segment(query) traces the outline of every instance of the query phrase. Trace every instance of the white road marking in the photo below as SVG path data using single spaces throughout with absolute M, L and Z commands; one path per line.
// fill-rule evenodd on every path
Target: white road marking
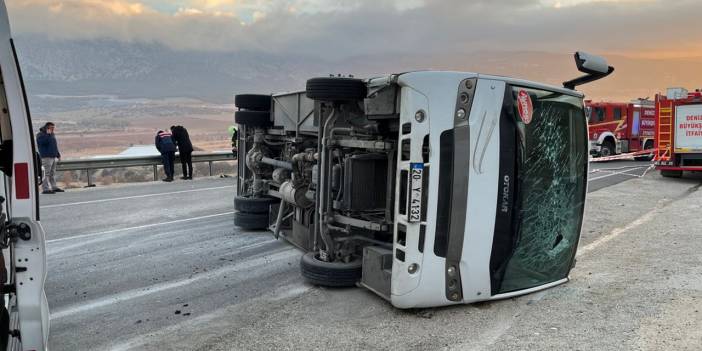
M 50 314 L 52 320 L 60 319 L 97 308 L 103 307 L 119 303 L 172 289 L 178 288 L 205 280 L 212 280 L 223 274 L 240 271 L 246 271 L 268 265 L 274 261 L 289 259 L 300 255 L 299 251 L 288 246 L 285 251 L 278 252 L 274 254 L 247 260 L 234 264 L 193 276 L 193 277 L 126 291 L 116 294 L 58 309 Z
M 103 199 L 69 203 L 57 204 L 41 206 L 41 209 L 63 207 L 81 205 L 99 203 L 132 199 L 152 197 L 195 192 L 224 189 L 227 188 L 232 188 L 235 186 L 231 185 L 229 186 L 212 187 L 208 188 L 194 189 L 177 191 L 161 193 L 139 195 L 122 197 Z
M 216 217 L 234 214 L 234 210 L 229 212 L 221 213 L 203 216 L 189 218 L 163 222 L 149 224 L 138 226 L 117 229 L 106 231 L 72 236 L 56 239 L 46 240 L 46 243 L 51 243 L 77 239 L 82 239 L 90 237 L 100 236 L 113 233 L 154 227 L 159 226 L 192 221 Z
M 624 172 L 616 174 L 619 175 L 627 176 L 635 178 L 640 178 L 641 176 L 642 175 L 635 174 L 631 174 Z
M 619 172 L 615 172 L 598 177 L 588 179 L 588 182 L 605 178 L 617 175 L 624 174 L 631 176 L 634 176 L 626 173 L 629 172 L 634 171 L 645 167 L 639 167 Z
M 609 168 L 598 168 L 592 169 L 588 172 L 591 174 L 593 173 L 608 172 L 624 170 L 630 170 L 645 167 L 641 165 L 635 165 L 633 166 L 628 166 Z
M 648 212 L 625 226 L 620 228 L 616 228 L 609 233 L 601 237 L 587 245 L 579 249 L 576 255 L 578 258 L 582 255 L 586 254 L 594 250 L 598 247 L 610 241 L 624 233 L 631 230 L 636 228 L 650 221 L 654 216 L 659 209 L 659 207 L 657 207 L 652 210 Z

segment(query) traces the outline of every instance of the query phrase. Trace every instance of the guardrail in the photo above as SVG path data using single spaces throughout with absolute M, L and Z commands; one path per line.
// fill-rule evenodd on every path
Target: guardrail
M 94 186 L 91 177 L 91 171 L 100 169 L 119 168 L 138 167 L 153 166 L 154 181 L 158 180 L 158 166 L 162 164 L 162 160 L 160 155 L 154 155 L 152 156 L 120 156 L 100 157 L 81 159 L 71 159 L 61 160 L 57 166 L 57 171 L 86 171 L 88 186 L 90 187 Z M 192 153 L 192 163 L 200 163 L 207 162 L 209 165 L 209 175 L 213 176 L 213 162 L 224 161 L 232 161 L 236 160 L 233 153 L 229 151 L 220 151 L 222 152 L 200 153 Z M 176 163 L 180 162 L 179 155 L 176 153 Z

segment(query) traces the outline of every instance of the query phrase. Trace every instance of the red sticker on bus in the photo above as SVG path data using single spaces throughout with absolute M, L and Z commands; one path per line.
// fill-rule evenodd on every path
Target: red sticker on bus
M 517 95 L 517 99 L 518 111 L 521 119 L 525 124 L 529 124 L 532 120 L 533 112 L 533 105 L 529 94 L 525 89 L 520 89 Z

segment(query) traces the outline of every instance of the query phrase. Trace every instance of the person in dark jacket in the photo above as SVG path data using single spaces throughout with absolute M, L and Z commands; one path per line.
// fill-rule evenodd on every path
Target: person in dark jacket
M 177 126 L 171 126 L 170 130 L 174 141 L 178 149 L 179 154 L 182 166 L 182 175 L 181 179 L 192 180 L 193 173 L 192 158 L 193 147 L 187 130 L 185 127 L 179 125 Z
M 42 194 L 53 194 L 57 192 L 65 192 L 56 185 L 55 175 L 57 164 L 61 157 L 60 153 L 58 149 L 57 141 L 54 134 L 55 124 L 51 122 L 47 122 L 44 126 L 40 128 L 40 132 L 36 136 L 36 140 L 44 171 L 44 178 L 42 184 Z
M 155 145 L 157 149 L 161 154 L 165 175 L 166 173 L 166 178 L 162 179 L 163 181 L 168 182 L 173 181 L 176 146 L 172 138 L 172 133 L 168 131 L 159 130 L 155 138 Z

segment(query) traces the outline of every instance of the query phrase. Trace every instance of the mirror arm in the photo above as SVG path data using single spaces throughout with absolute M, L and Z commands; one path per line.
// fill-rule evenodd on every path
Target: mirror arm
M 569 81 L 564 82 L 563 85 L 566 89 L 574 90 L 576 86 L 582 85 L 588 83 L 601 79 L 608 76 L 614 72 L 614 67 L 609 66 L 607 73 L 591 73 L 574 79 Z

